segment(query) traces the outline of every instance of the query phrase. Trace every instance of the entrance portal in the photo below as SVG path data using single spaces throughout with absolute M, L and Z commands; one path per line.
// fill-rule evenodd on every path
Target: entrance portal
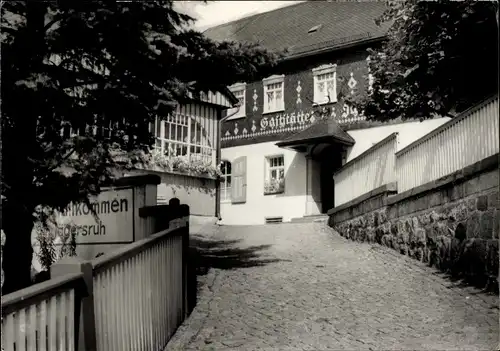
M 319 156 L 320 168 L 320 178 L 321 200 L 321 212 L 326 213 L 335 206 L 334 199 L 335 186 L 334 182 L 333 175 L 342 165 L 342 154 L 340 148 L 332 145 L 324 149 Z

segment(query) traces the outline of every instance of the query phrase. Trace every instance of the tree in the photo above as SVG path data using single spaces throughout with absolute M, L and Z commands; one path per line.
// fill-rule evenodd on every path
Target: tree
M 391 2 L 379 22 L 393 21 L 386 40 L 379 49 L 369 51 L 370 57 L 369 68 L 374 80 L 372 94 L 362 95 L 349 101 L 369 119 L 384 121 L 399 118 L 430 118 L 437 114 L 443 116 L 452 116 L 498 91 L 498 2 L 486 1 L 426 1 L 408 0 Z
M 130 166 L 132 161 L 139 162 L 141 152 L 147 152 L 154 139 L 148 129 L 149 123 L 170 113 L 176 104 L 185 101 L 191 93 L 216 91 L 237 81 L 257 79 L 276 63 L 278 56 L 255 45 L 228 42 L 216 43 L 187 27 L 193 18 L 172 9 L 173 1 L 114 2 L 108 1 L 61 1 L 53 2 L 29 1 L 2 2 L 1 41 L 2 160 L 3 230 L 7 233 L 3 261 L 5 277 L 4 294 L 29 286 L 32 255 L 30 237 L 34 222 L 46 223 L 53 209 L 62 209 L 73 201 L 89 202 L 88 197 L 98 193 L 102 185 L 113 178 L 113 168 Z

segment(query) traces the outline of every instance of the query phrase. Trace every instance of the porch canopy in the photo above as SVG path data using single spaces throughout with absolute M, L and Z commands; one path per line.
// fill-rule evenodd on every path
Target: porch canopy
M 319 120 L 305 129 L 296 133 L 275 144 L 279 147 L 290 149 L 299 152 L 303 152 L 316 153 L 329 146 L 339 145 L 346 146 L 350 146 L 354 145 L 355 141 L 348 133 L 343 130 L 335 120 L 329 118 Z

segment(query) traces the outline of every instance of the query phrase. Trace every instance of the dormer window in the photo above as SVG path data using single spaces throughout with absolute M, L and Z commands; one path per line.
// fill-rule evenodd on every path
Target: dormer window
M 284 109 L 284 75 L 273 75 L 273 76 L 263 79 L 264 93 L 264 102 L 263 113 L 269 113 L 283 111 Z
M 336 64 L 331 64 L 327 65 L 323 65 L 312 70 L 313 74 L 314 84 L 314 102 L 318 104 L 323 104 L 331 102 L 337 102 L 336 69 Z
M 239 101 L 239 107 L 232 108 L 227 110 L 227 116 L 231 116 L 227 119 L 229 120 L 243 118 L 246 116 L 246 97 L 245 99 L 246 91 L 246 83 L 237 83 L 228 88 Z

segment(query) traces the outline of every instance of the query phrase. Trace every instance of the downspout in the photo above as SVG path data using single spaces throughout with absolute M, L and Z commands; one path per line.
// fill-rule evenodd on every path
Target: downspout
M 237 105 L 237 110 L 233 113 L 220 119 L 218 122 L 217 135 L 218 135 L 217 142 L 217 150 L 216 161 L 217 165 L 219 165 L 221 161 L 221 136 L 222 138 L 221 131 L 222 123 L 239 112 L 241 106 L 239 101 Z M 216 216 L 220 222 L 221 218 L 220 209 L 220 178 L 217 182 L 216 189 Z

